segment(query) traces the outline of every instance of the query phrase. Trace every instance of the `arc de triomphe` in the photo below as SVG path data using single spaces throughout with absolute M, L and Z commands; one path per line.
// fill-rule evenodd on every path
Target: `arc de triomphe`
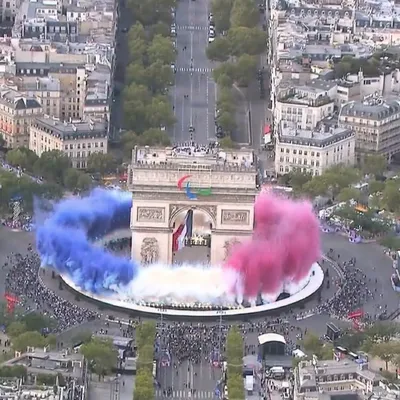
M 256 169 L 253 165 L 253 153 L 249 150 L 220 151 L 212 154 L 193 153 L 187 149 L 179 151 L 171 148 L 151 148 L 147 147 L 136 147 L 133 151 L 132 163 L 128 175 L 128 186 L 133 196 L 131 215 L 132 247 L 132 257 L 145 264 L 155 262 L 172 263 L 172 236 L 177 216 L 190 208 L 202 211 L 208 215 L 211 221 L 211 243 L 210 260 L 211 264 L 221 263 L 226 257 L 231 246 L 252 236 L 254 220 L 254 203 L 256 192 Z

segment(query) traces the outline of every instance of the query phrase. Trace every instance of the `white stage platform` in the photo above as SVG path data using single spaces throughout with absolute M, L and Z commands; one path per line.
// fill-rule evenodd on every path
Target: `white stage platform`
M 241 316 L 262 313 L 266 313 L 290 306 L 310 297 L 322 286 L 324 279 L 324 273 L 319 264 L 315 263 L 312 267 L 309 281 L 303 289 L 287 298 L 271 303 L 260 306 L 233 309 L 219 310 L 190 309 L 158 308 L 155 306 L 148 306 L 120 300 L 87 292 L 81 289 L 72 281 L 71 277 L 65 275 L 61 275 L 61 279 L 70 287 L 75 291 L 80 293 L 84 296 L 96 301 L 131 312 L 159 315 L 162 314 L 173 317 L 205 318 L 216 317 L 223 315 L 230 317 Z

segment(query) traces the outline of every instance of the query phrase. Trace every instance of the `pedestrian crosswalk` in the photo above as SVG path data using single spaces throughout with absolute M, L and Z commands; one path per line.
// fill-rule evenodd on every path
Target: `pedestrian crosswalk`
M 196 30 L 203 31 L 207 31 L 208 29 L 208 27 L 204 25 L 203 26 L 195 25 L 177 25 L 177 30 L 183 30 L 192 31 Z
M 210 73 L 214 70 L 211 68 L 196 68 L 184 67 L 180 67 L 176 69 L 178 70 L 176 71 L 183 72 L 189 72 L 206 73 Z
M 207 391 L 197 390 L 193 393 L 189 390 L 173 390 L 171 395 L 167 397 L 166 392 L 164 395 L 164 391 L 160 389 L 156 389 L 156 397 L 157 399 L 161 399 L 165 398 L 167 400 L 178 400 L 183 399 L 187 400 L 194 399 L 211 399 L 215 397 L 214 392 L 210 391 Z

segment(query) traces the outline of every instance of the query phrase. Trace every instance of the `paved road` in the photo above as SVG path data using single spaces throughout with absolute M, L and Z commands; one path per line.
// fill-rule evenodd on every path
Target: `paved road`
M 186 361 L 179 365 L 174 366 L 176 360 L 172 359 L 171 365 L 168 367 L 159 366 L 158 371 L 157 378 L 161 386 L 156 392 L 157 398 L 167 398 L 164 394 L 164 390 L 169 387 L 172 387 L 172 394 L 171 398 L 176 399 L 188 399 L 192 398 L 203 399 L 210 399 L 214 398 L 214 392 L 217 382 L 221 377 L 221 372 L 220 368 L 213 367 L 208 361 L 202 360 L 200 364 L 196 364 Z
M 118 131 L 124 127 L 123 122 L 123 114 L 122 91 L 125 79 L 125 71 L 129 61 L 128 35 L 127 31 L 133 23 L 131 12 L 126 12 L 125 7 L 126 0 L 119 0 L 120 8 L 120 14 L 116 36 L 116 66 L 114 76 L 114 86 L 116 89 L 114 93 L 113 101 L 111 109 L 111 126 L 118 135 Z
M 177 35 L 176 40 L 178 54 L 176 64 L 177 70 L 175 87 L 170 90 L 174 106 L 175 114 L 177 121 L 171 133 L 173 143 L 181 143 L 190 140 L 189 127 L 191 125 L 196 129 L 192 139 L 199 144 L 207 144 L 211 140 L 215 140 L 215 126 L 214 121 L 215 109 L 216 87 L 212 79 L 212 63 L 208 61 L 205 52 L 208 41 L 208 13 L 209 1 L 202 1 L 183 0 L 178 2 L 178 6 L 176 14 Z M 188 98 L 184 98 L 186 94 Z

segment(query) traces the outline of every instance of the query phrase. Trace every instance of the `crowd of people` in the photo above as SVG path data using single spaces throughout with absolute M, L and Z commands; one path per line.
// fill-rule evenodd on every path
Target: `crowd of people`
M 18 254 L 11 255 L 3 266 L 7 271 L 5 282 L 6 291 L 11 293 L 19 299 L 27 311 L 36 310 L 48 316 L 55 321 L 54 333 L 63 331 L 71 327 L 99 317 L 94 311 L 79 307 L 69 301 L 64 299 L 43 285 L 39 276 L 40 260 L 38 254 L 34 252 L 30 244 L 26 255 Z
M 173 360 L 179 364 L 186 361 L 196 364 L 203 363 L 212 363 L 221 361 L 225 352 L 225 346 L 227 334 L 232 325 L 221 321 L 221 324 L 214 325 L 199 323 L 186 323 L 184 322 L 171 324 L 159 323 L 157 327 L 157 331 L 156 348 L 163 350 L 168 350 Z M 257 356 L 257 347 L 255 344 L 254 338 L 266 332 L 274 332 L 284 336 L 287 344 L 286 350 L 290 355 L 295 348 L 297 338 L 300 338 L 304 333 L 301 328 L 294 326 L 294 321 L 290 321 L 279 317 L 268 317 L 261 321 L 251 321 L 238 325 L 244 339 L 244 356 L 250 355 Z
M 6 226 L 7 228 L 16 230 L 29 232 L 31 231 L 33 226 L 32 223 L 32 217 L 27 214 L 23 214 L 18 217 L 19 218 L 15 218 L 12 215 L 4 217 L 0 219 L 1 225 Z
M 331 317 L 341 319 L 349 319 L 349 315 L 356 310 L 362 309 L 362 305 L 373 299 L 378 300 L 377 296 L 383 297 L 383 293 L 378 293 L 378 279 L 372 280 L 361 269 L 357 267 L 357 259 L 354 257 L 346 261 L 340 260 L 340 254 L 336 253 L 331 248 L 328 254 L 331 258 L 336 259 L 338 268 L 340 268 L 342 276 L 336 278 L 334 283 L 337 288 L 334 296 L 327 301 L 317 307 L 317 313 L 328 313 Z M 370 315 L 366 314 L 363 318 L 370 319 L 378 319 L 379 315 Z M 387 311 L 387 304 L 383 306 Z

